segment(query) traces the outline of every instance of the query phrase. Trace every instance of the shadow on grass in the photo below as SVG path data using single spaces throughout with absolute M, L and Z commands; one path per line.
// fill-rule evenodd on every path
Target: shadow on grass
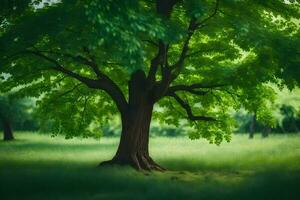
M 7 163 L 7 165 L 0 165 L 0 198 L 4 200 L 9 199 L 97 199 L 210 199 L 228 199 L 232 200 L 237 199 L 261 199 L 284 200 L 299 199 L 300 172 L 286 172 L 276 171 L 250 174 L 238 173 L 226 173 L 221 170 L 215 170 L 198 171 L 197 173 L 186 171 L 174 171 L 163 173 L 147 173 L 146 175 L 126 167 L 94 168 L 83 165 L 69 163 L 59 164 L 54 162 L 44 163 L 33 163 L 25 165 L 21 163 Z
M 294 157 L 286 157 L 290 160 L 282 165 L 278 164 L 271 166 L 272 162 L 260 163 L 250 162 L 246 156 L 241 161 L 246 160 L 247 167 L 238 167 L 239 163 L 228 159 L 215 162 L 214 158 L 208 160 L 190 157 L 158 157 L 157 161 L 170 170 L 164 173 L 155 172 L 151 173 L 140 173 L 130 168 L 124 167 L 96 168 L 97 164 L 116 151 L 116 143 L 104 143 L 100 145 L 96 143 L 61 143 L 37 141 L 32 142 L 17 141 L 8 145 L 1 143 L 0 156 L 0 200 L 20 199 L 41 200 L 54 199 L 75 200 L 114 199 L 165 199 L 170 200 L 174 199 L 221 200 L 225 199 L 232 200 L 286 200 L 298 200 L 300 196 L 300 172 L 286 167 L 293 163 L 299 166 Z M 263 169 L 258 171 L 257 166 Z

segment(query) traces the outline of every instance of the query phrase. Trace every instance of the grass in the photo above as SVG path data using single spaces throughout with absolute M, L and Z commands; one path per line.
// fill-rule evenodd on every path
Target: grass
M 300 199 L 300 135 L 274 135 L 266 139 L 257 138 L 250 140 L 244 135 L 235 135 L 231 143 L 225 143 L 220 146 L 212 145 L 203 140 L 192 141 L 186 138 L 151 138 L 150 150 L 154 158 L 161 164 L 171 170 L 164 173 L 157 172 L 141 173 L 127 167 L 96 168 L 97 164 L 101 161 L 111 158 L 116 150 L 118 138 L 103 138 L 99 140 L 89 139 L 79 139 L 65 140 L 61 137 L 52 138 L 49 136 L 30 133 L 18 133 L 16 136 L 17 140 L 12 142 L 0 142 L 0 200 L 21 199 L 61 199 L 84 200 L 109 199 L 217 199 L 226 199 L 230 200 L 239 199 L 260 199 L 285 200 Z

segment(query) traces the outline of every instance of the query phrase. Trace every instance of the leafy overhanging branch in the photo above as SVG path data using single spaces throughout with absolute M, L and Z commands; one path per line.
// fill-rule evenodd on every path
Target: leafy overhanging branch
M 199 23 L 195 17 L 191 18 L 187 31 L 187 35 L 184 41 L 183 46 L 178 60 L 174 65 L 169 66 L 168 61 L 168 44 L 164 44 L 163 42 L 160 42 L 158 53 L 151 63 L 150 71 L 148 77 L 148 78 L 155 82 L 155 78 L 158 67 L 161 66 L 161 71 L 162 79 L 154 84 L 153 92 L 154 96 L 154 101 L 158 100 L 166 94 L 171 83 L 178 77 L 184 66 L 184 62 L 187 56 L 190 41 L 194 33 L 197 29 L 202 27 L 212 18 L 216 15 L 219 8 L 219 0 L 216 0 L 215 7 L 213 13 Z M 193 90 L 189 89 L 190 93 L 200 93 Z M 176 1 L 172 2 L 176 4 Z
M 94 60 L 90 59 L 87 58 L 81 55 L 73 55 L 69 53 L 58 52 L 54 51 L 43 51 L 35 50 L 41 53 L 45 53 L 54 55 L 61 56 L 65 58 L 69 58 L 76 62 L 89 66 L 94 72 L 97 76 L 97 78 L 102 78 L 100 77 L 105 75 L 100 71 L 98 66 L 96 62 Z
M 204 95 L 208 93 L 208 91 L 201 91 L 198 89 L 210 89 L 222 87 L 227 86 L 227 84 L 210 84 L 194 83 L 196 84 L 186 85 L 180 85 L 182 84 L 172 86 L 170 87 L 169 88 L 167 93 L 171 93 L 179 91 L 185 91 L 189 92 L 193 94 L 200 95 Z
M 193 114 L 191 106 L 186 102 L 179 97 L 175 92 L 169 92 L 167 95 L 174 98 L 179 104 L 183 109 L 185 109 L 188 119 L 192 121 L 199 121 L 197 120 L 204 121 L 218 121 L 215 118 L 206 116 L 198 116 Z
M 99 89 L 103 90 L 107 93 L 109 94 L 116 104 L 122 115 L 123 114 L 127 111 L 127 105 L 128 105 L 125 97 L 121 90 L 114 81 L 109 78 L 108 76 L 101 72 L 96 64 L 92 62 L 87 60 L 83 57 L 80 57 L 69 54 L 60 54 L 62 55 L 70 57 L 78 61 L 80 60 L 84 62 L 81 64 L 86 64 L 92 67 L 93 71 L 94 70 L 98 77 L 98 79 L 91 79 L 74 72 L 68 69 L 63 66 L 55 59 L 39 51 L 35 50 L 25 50 L 17 53 L 13 55 L 13 57 L 22 54 L 28 54 L 33 55 L 54 64 L 55 65 L 50 68 L 56 71 L 60 72 L 68 76 L 76 79 L 84 84 L 90 88 L 95 89 Z
M 200 22 L 197 22 L 197 19 L 194 17 L 191 18 L 188 28 L 187 32 L 187 36 L 184 42 L 180 55 L 178 60 L 175 64 L 170 67 L 173 72 L 172 75 L 172 80 L 175 80 L 181 72 L 184 65 L 184 61 L 187 56 L 188 51 L 189 49 L 189 45 L 190 41 L 196 30 L 206 25 L 206 21 L 207 22 L 211 19 L 217 14 L 219 7 L 219 0 L 216 0 L 215 7 L 213 13 L 209 16 Z

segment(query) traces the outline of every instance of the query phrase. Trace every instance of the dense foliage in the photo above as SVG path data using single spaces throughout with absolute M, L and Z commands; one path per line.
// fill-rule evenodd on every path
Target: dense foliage
M 163 0 L 159 1 L 127 0 L 72 0 L 50 1 L 44 5 L 39 1 L 6 1 L 1 8 L 0 55 L 0 71 L 3 81 L 0 88 L 4 93 L 17 88 L 19 96 L 39 97 L 38 105 L 42 117 L 53 119 L 56 133 L 65 133 L 69 138 L 77 135 L 92 136 L 99 134 L 92 129 L 97 124 L 109 120 L 120 109 L 120 105 L 111 99 L 114 94 L 96 90 L 86 83 L 91 80 L 110 78 L 125 96 L 125 100 L 129 99 L 127 84 L 132 73 L 141 70 L 150 76 L 153 71 L 152 64 L 155 60 L 156 55 L 163 55 L 154 74 L 155 84 L 159 85 L 165 81 L 168 73 L 172 76 L 165 91 L 157 100 L 153 116 L 166 123 L 191 127 L 190 137 L 195 139 L 202 137 L 218 144 L 224 139 L 229 140 L 234 123 L 230 116 L 231 110 L 243 107 L 250 112 L 257 112 L 258 120 L 272 125 L 271 105 L 274 95 L 273 89 L 267 84 L 272 83 L 292 89 L 300 83 L 300 34 L 299 25 L 300 11 L 299 1 L 276 0 L 272 1 L 250 0 Z M 157 8 L 158 2 L 174 4 L 169 13 Z

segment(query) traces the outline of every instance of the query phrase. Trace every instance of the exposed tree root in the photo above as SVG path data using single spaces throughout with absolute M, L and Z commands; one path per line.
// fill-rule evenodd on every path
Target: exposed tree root
M 123 159 L 116 157 L 115 157 L 111 160 L 105 161 L 100 163 L 99 166 L 100 167 L 106 166 L 119 165 L 124 166 L 126 165 L 131 166 L 137 170 L 140 171 L 144 171 L 142 170 L 149 171 L 158 171 L 162 172 L 167 170 L 166 169 L 160 166 L 160 165 L 153 161 L 153 159 L 149 156 L 142 155 L 138 154 L 134 154 L 129 157 L 130 158 L 124 159 L 123 157 Z

